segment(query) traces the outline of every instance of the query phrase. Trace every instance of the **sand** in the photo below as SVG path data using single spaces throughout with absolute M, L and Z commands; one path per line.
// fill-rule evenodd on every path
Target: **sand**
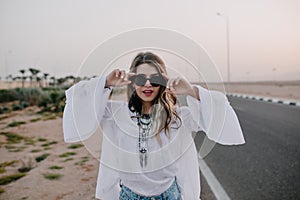
M 0 200 L 35 199 L 53 199 L 57 200 L 62 199 L 95 199 L 96 180 L 98 167 L 99 162 L 83 147 L 75 149 L 68 149 L 69 144 L 63 143 L 62 122 L 62 118 L 56 116 L 56 119 L 42 120 L 35 122 L 30 122 L 30 119 L 41 117 L 29 109 L 25 111 L 19 111 L 4 115 L 0 115 L 1 118 L 9 116 L 1 121 L 0 128 L 2 132 L 13 132 L 23 136 L 31 137 L 35 141 L 35 145 L 25 145 L 23 140 L 21 143 L 12 145 L 19 147 L 23 146 L 27 147 L 22 152 L 10 152 L 5 146 L 8 144 L 2 144 L 0 150 L 0 163 L 14 160 L 19 161 L 11 166 L 5 168 L 7 172 L 0 173 L 0 177 L 7 175 L 18 173 L 18 169 L 22 166 L 21 160 L 28 163 L 30 159 L 34 162 L 34 168 L 28 172 L 26 176 L 21 178 L 14 182 L 1 186 L 5 191 L 0 196 Z M 48 180 L 43 175 L 49 173 L 54 173 L 63 175 L 57 180 Z M 27 123 L 16 127 L 7 127 L 7 125 L 14 121 L 24 121 Z M 40 162 L 35 161 L 36 157 L 45 153 L 51 154 L 46 159 Z M 51 149 L 46 150 L 40 145 L 54 141 L 58 143 L 50 145 Z M 75 152 L 78 154 L 68 157 L 60 157 L 60 155 L 67 152 Z M 54 165 L 64 167 L 59 170 L 48 169 L 49 167 Z M 5 142 L 6 137 L 1 135 L 0 142 Z M 48 141 L 40 142 L 37 138 L 44 138 Z M 32 153 L 32 149 L 40 149 L 40 152 Z M 72 160 L 64 162 L 67 158 L 72 158 Z
M 264 97 L 268 97 L 278 99 L 296 101 L 300 101 L 300 81 L 285 81 L 279 82 L 281 81 L 273 82 L 275 81 L 271 81 L 269 82 L 240 82 L 232 83 L 228 86 L 227 87 L 225 83 L 225 88 L 226 92 L 230 93 L 234 93 L 252 95 Z M 212 88 L 220 88 L 220 84 L 212 84 Z

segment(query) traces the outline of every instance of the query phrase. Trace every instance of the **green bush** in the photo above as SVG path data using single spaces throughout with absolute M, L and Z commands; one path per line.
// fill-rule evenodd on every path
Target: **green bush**
M 41 142 L 47 141 L 47 139 L 45 138 L 38 138 L 38 141 Z
M 67 158 L 61 162 L 65 162 L 69 161 L 74 160 L 74 158 Z
M 52 180 L 56 180 L 62 177 L 62 175 L 61 174 L 47 173 L 49 174 L 44 174 L 44 177 L 47 179 Z
M 57 91 L 54 91 L 50 93 L 50 98 L 52 103 L 54 104 L 59 101 L 60 95 L 61 94 Z
M 25 101 L 20 101 L 20 103 L 19 104 L 13 103 L 12 105 L 12 109 L 13 111 L 20 110 L 21 110 L 29 106 L 29 102 Z
M 15 173 L 17 174 L 7 175 L 9 176 L 4 176 L 0 178 L 0 185 L 4 185 L 9 184 L 9 183 L 17 180 L 25 176 L 27 174 L 23 173 Z
M 42 119 L 40 118 L 34 118 L 29 121 L 31 122 L 36 122 Z
M 49 104 L 50 106 L 51 102 L 51 99 L 49 95 L 49 91 L 44 91 L 42 95 L 40 97 L 38 102 L 38 106 L 41 107 L 47 108 Z
M 21 101 L 20 104 L 21 107 L 24 108 L 28 107 L 29 106 L 29 102 L 25 101 Z
M 54 170 L 59 170 L 65 168 L 60 166 L 54 165 L 48 168 Z
M 64 102 L 65 97 L 65 93 L 64 90 L 58 89 L 56 90 L 51 90 L 53 91 L 47 90 L 49 91 L 44 91 L 44 93 L 41 97 L 38 103 L 38 106 L 43 107 L 43 112 L 58 112 L 63 111 L 65 100 Z
M 24 124 L 26 124 L 26 122 L 22 121 L 14 121 L 10 123 L 9 122 L 8 127 L 14 127 Z
M 6 106 L 2 107 L 0 107 L 0 114 L 2 114 L 10 111 L 8 107 Z
M 59 143 L 57 141 L 53 141 L 51 142 L 45 143 L 40 146 L 45 147 L 46 147 L 51 145 Z
M 9 132 L 0 132 L 0 135 L 2 135 L 6 136 L 6 139 L 9 144 L 14 144 L 22 142 L 20 141 L 23 140 L 26 138 L 22 136 L 15 133 Z
M 28 102 L 29 105 L 37 105 L 41 95 L 42 95 L 43 91 L 39 88 L 16 88 L 15 91 L 16 91 L 18 95 L 18 99 L 20 102 L 25 101 L 23 102 Z
M 87 157 L 82 157 L 82 160 L 78 162 L 75 163 L 75 165 L 82 165 L 89 161 L 89 158 Z
M 4 112 L 10 111 L 8 110 L 10 109 L 6 106 L 3 107 Z
M 35 158 L 36 161 L 39 162 L 40 162 L 46 159 L 50 154 L 46 153 L 47 154 L 44 154 Z
M 45 90 L 40 89 L 42 88 L 16 88 L 14 89 L 0 90 L 0 103 L 3 102 L 10 102 L 12 101 L 19 100 L 19 104 L 13 104 L 12 109 L 13 110 L 20 110 L 29 106 L 36 105 L 37 105 L 42 108 L 42 112 L 46 111 L 55 112 L 62 112 L 64 108 L 65 102 L 65 90 L 60 88 L 48 88 Z M 0 114 L 8 111 L 8 109 L 4 107 L 0 108 Z
M 61 157 L 67 157 L 72 156 L 78 154 L 75 152 L 68 152 L 64 153 L 58 156 Z
M 1 89 L 0 92 L 0 101 L 1 103 L 5 102 L 9 102 L 13 101 L 18 100 L 18 94 L 16 90 L 12 89 Z
M 23 109 L 22 108 L 22 106 L 17 104 L 12 104 L 12 110 L 14 111 Z
M 73 144 L 69 146 L 68 145 L 68 149 L 75 149 L 85 146 L 82 144 Z
M 39 149 L 34 149 L 30 151 L 33 153 L 41 152 L 41 150 Z
M 6 171 L 5 168 L 5 167 L 14 165 L 17 161 L 15 160 L 11 161 L 7 162 L 9 161 L 7 161 L 0 163 L 0 173 L 4 173 Z

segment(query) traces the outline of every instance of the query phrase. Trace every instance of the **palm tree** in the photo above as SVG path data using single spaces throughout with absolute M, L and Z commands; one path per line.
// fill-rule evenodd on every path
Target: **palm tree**
M 12 79 L 12 75 L 10 74 L 6 77 L 6 81 L 11 81 Z
M 52 84 L 55 88 L 56 84 L 56 79 L 53 75 L 52 77 L 49 78 L 52 80 Z
M 30 71 L 32 75 L 31 82 L 31 86 L 32 84 L 32 80 L 35 80 L 37 83 L 37 75 L 40 71 L 40 70 L 32 68 L 29 68 L 29 72 Z
M 57 78 L 58 85 L 61 86 L 67 81 L 67 78 L 59 78 L 58 80 Z
M 75 82 L 75 77 L 72 75 L 68 76 L 65 77 L 67 83 L 69 84 L 67 85 L 73 85 Z M 71 84 L 70 82 L 71 80 Z
M 24 88 L 25 86 L 25 82 L 28 77 L 29 76 L 23 76 L 22 79 L 22 87 L 24 82 Z
M 7 77 L 6 75 L 6 80 L 9 84 L 8 83 L 8 88 L 12 87 L 11 86 L 12 80 L 12 76 L 10 73 Z
M 47 87 L 48 83 L 47 85 L 48 80 L 47 82 L 47 78 L 49 75 L 49 73 L 45 73 L 44 72 L 43 77 L 45 81 L 45 87 Z
M 24 88 L 24 83 L 25 79 L 24 76 L 25 70 L 23 69 L 18 71 L 22 74 L 22 88 Z
M 17 88 L 19 84 L 18 80 L 22 78 L 19 76 L 14 76 L 16 77 L 12 77 L 12 82 L 13 80 L 15 84 L 16 83 Z
M 39 87 L 41 88 L 42 86 L 42 78 L 38 76 L 36 78 L 36 82 L 37 82 Z
M 29 76 L 30 82 L 30 87 L 32 87 L 33 80 L 33 76 L 31 75 Z

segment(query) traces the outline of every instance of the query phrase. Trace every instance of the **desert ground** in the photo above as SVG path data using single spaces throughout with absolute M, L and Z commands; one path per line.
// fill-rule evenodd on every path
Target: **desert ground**
M 1 190 L 0 197 L 1 200 L 34 199 L 95 199 L 94 196 L 98 166 L 99 162 L 85 149 L 81 143 L 68 144 L 63 142 L 62 123 L 62 117 L 54 114 L 36 114 L 38 108 L 30 107 L 25 110 L 19 111 L 14 111 L 8 114 L 0 115 L 0 130 L 1 128 L 0 141 L 1 145 L 0 149 L 1 181 L 6 176 L 20 174 L 19 170 L 25 167 L 30 168 L 30 171 L 24 172 L 25 176 L 15 181 L 8 184 L 0 185 Z M 13 128 L 8 125 L 14 122 L 26 122 Z M 9 138 L 6 133 L 16 134 Z M 24 137 L 17 141 L 18 136 Z M 43 156 L 46 159 L 42 160 Z
M 234 82 L 228 85 L 224 84 L 226 92 L 229 93 L 236 93 L 241 94 L 254 95 L 263 97 L 267 97 L 285 100 L 300 101 L 300 81 L 267 81 L 263 82 Z M 216 88 L 220 89 L 220 84 L 211 84 L 212 89 Z

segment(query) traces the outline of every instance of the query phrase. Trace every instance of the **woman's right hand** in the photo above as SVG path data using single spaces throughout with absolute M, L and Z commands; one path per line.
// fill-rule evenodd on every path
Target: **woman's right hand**
M 132 82 L 128 79 L 132 76 L 136 74 L 134 73 L 126 73 L 125 70 L 116 69 L 109 73 L 106 78 L 106 82 L 105 87 L 119 87 L 130 84 Z

